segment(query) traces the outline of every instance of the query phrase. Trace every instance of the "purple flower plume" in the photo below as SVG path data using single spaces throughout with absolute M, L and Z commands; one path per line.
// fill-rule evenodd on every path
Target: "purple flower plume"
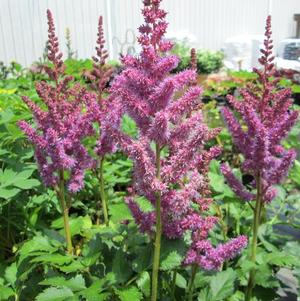
M 272 186 L 281 182 L 286 175 L 295 158 L 296 154 L 294 150 L 286 150 L 281 146 L 281 142 L 287 135 L 297 120 L 298 116 L 298 112 L 291 109 L 292 102 L 290 98 L 290 89 L 278 89 L 277 84 L 277 79 L 271 79 L 275 71 L 272 54 L 273 42 L 271 38 L 271 16 L 267 17 L 264 47 L 261 51 L 262 55 L 259 61 L 262 66 L 262 70 L 254 69 L 258 76 L 258 85 L 241 89 L 240 93 L 243 99 L 239 101 L 232 96 L 227 97 L 229 102 L 236 112 L 240 114 L 240 121 L 228 107 L 222 108 L 222 114 L 226 124 L 232 136 L 234 143 L 244 157 L 244 161 L 241 167 L 242 171 L 246 174 L 252 175 L 255 179 L 260 176 L 263 183 L 263 189 L 262 194 L 265 202 L 270 202 L 276 195 L 276 190 Z M 250 201 L 254 199 L 254 195 L 234 176 L 228 165 L 222 165 L 221 170 L 232 190 L 242 199 L 246 201 Z M 256 184 L 254 180 L 253 187 L 254 189 Z
M 56 83 L 53 85 L 44 81 L 36 84 L 36 91 L 47 109 L 44 110 L 27 97 L 23 97 L 23 100 L 32 111 L 35 123 L 35 126 L 26 121 L 20 121 L 19 125 L 28 138 L 35 147 L 35 156 L 39 167 L 40 173 L 45 185 L 52 187 L 58 184 L 59 177 L 59 173 L 65 170 L 69 172 L 68 189 L 72 192 L 78 192 L 83 186 L 84 171 L 93 166 L 94 162 L 81 142 L 84 137 L 94 134 L 92 123 L 94 120 L 94 114 L 98 109 L 96 98 L 86 92 L 84 88 L 77 84 L 71 85 L 73 78 L 64 74 L 65 66 L 62 59 L 62 54 L 59 50 L 58 39 L 55 34 L 55 29 L 52 14 L 48 9 L 47 13 L 48 21 L 48 57 L 53 66 L 45 66 L 45 69 L 51 80 Z
M 186 70 L 174 75 L 170 75 L 170 71 L 177 67 L 179 60 L 176 56 L 167 54 L 173 45 L 163 38 L 168 25 L 165 20 L 166 12 L 160 8 L 160 0 L 146 0 L 142 12 L 146 23 L 139 28 L 140 34 L 138 40 L 142 49 L 140 55 L 136 57 L 129 55 L 122 58 L 123 70 L 115 79 L 110 90 L 113 101 L 113 106 L 117 107 L 122 114 L 127 113 L 135 122 L 139 131 L 137 140 L 132 138 L 120 131 L 119 127 L 112 124 L 107 126 L 107 132 L 117 145 L 134 163 L 133 173 L 134 179 L 130 196 L 125 199 L 137 224 L 142 232 L 153 233 L 156 220 L 155 211 L 143 212 L 135 201 L 135 196 L 144 196 L 155 206 L 157 193 L 161 194 L 161 205 L 163 233 L 167 238 L 182 238 L 187 231 L 192 233 L 192 243 L 190 252 L 197 251 L 195 246 L 202 243 L 210 246 L 206 261 L 212 260 L 213 254 L 217 254 L 216 263 L 206 263 L 204 259 L 186 260 L 186 262 L 198 264 L 205 268 L 218 268 L 224 260 L 231 258 L 245 246 L 246 242 L 242 237 L 215 248 L 211 246 L 207 236 L 217 221 L 216 218 L 203 213 L 208 210 L 211 202 L 209 184 L 207 173 L 210 161 L 219 155 L 221 151 L 219 147 L 207 148 L 207 142 L 213 139 L 219 133 L 219 129 L 211 129 L 204 123 L 200 109 L 202 88 L 196 86 L 196 72 L 194 67 L 190 70 Z M 158 175 L 154 145 L 158 146 L 163 151 L 160 160 L 160 170 Z M 115 118 L 109 115 L 108 119 Z
M 103 17 L 100 15 L 98 23 L 98 28 L 96 45 L 95 49 L 96 51 L 96 55 L 92 57 L 93 63 L 92 71 L 84 73 L 91 82 L 91 87 L 97 98 L 98 109 L 94 110 L 94 117 L 99 125 L 100 132 L 95 151 L 100 158 L 104 158 L 105 154 L 116 152 L 116 146 L 107 131 L 107 126 L 119 127 L 121 121 L 122 107 L 112 103 L 112 97 L 106 97 L 107 92 L 109 92 L 108 86 L 114 70 L 106 61 L 109 55 L 107 50 L 105 48 L 105 44 L 103 24 Z

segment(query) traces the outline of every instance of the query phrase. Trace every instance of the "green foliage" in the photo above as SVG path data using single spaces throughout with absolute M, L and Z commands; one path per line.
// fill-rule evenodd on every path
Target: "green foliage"
M 53 287 L 46 289 L 36 297 L 35 301 L 59 301 L 70 300 L 70 297 L 73 297 L 74 295 L 70 289 L 66 287 L 59 288 Z
M 85 178 L 85 188 L 79 193 L 71 197 L 70 223 L 72 239 L 75 247 L 74 255 L 66 254 L 61 210 L 55 192 L 42 186 L 33 155 L 33 149 L 17 126 L 17 122 L 22 119 L 31 121 L 31 114 L 20 99 L 20 95 L 27 95 L 39 103 L 34 87 L 34 80 L 45 79 L 45 74 L 29 72 L 15 63 L 13 71 L 6 75 L 4 69 L 0 83 L 0 300 L 59 300 L 118 301 L 149 300 L 152 257 L 152 239 L 140 233 L 123 199 L 132 180 L 132 162 L 121 153 L 106 156 L 104 163 L 105 190 L 109 205 L 110 222 L 108 228 L 101 223 L 102 213 L 98 206 L 99 196 L 99 179 L 93 170 L 88 171 Z M 278 196 L 267 208 L 262 217 L 262 224 L 259 230 L 259 247 L 255 264 L 248 260 L 249 246 L 240 256 L 224 264 L 221 271 L 205 271 L 198 269 L 193 287 L 195 300 L 220 301 L 244 301 L 244 291 L 250 269 L 256 269 L 254 300 L 272 300 L 276 298 L 276 291 L 287 286 L 280 272 L 289 270 L 296 284 L 300 282 L 299 244 L 295 236 L 300 227 L 299 189 L 300 185 L 300 163 L 296 160 L 285 183 L 277 187 Z M 251 223 L 253 212 L 249 204 L 237 198 L 229 187 L 220 171 L 220 161 L 229 161 L 232 166 L 236 166 L 244 159 L 237 155 L 227 130 L 223 129 L 217 140 L 212 143 L 223 146 L 223 155 L 212 162 L 209 168 L 209 177 L 214 200 L 209 213 L 219 217 L 220 223 L 213 230 L 210 237 L 213 244 L 226 241 L 241 234 L 247 234 L 251 242 Z M 177 301 L 184 300 L 190 279 L 190 267 L 182 265 L 190 240 L 189 234 L 182 240 L 171 240 L 163 239 L 160 262 L 160 300 L 169 300 L 173 291 Z M 198 56 L 198 72 L 213 72 L 221 67 L 222 60 L 221 55 L 199 51 Z M 91 68 L 91 60 L 71 60 L 66 61 L 67 71 L 88 88 L 88 83 L 82 74 Z M 251 72 L 229 72 L 230 76 L 236 80 L 221 83 L 224 94 L 246 82 L 256 80 Z M 212 128 L 224 126 L 215 100 L 206 104 L 203 109 L 205 119 Z M 288 148 L 295 147 L 299 151 L 300 123 L 297 123 L 283 145 Z M 138 133 L 134 121 L 125 115 L 122 121 L 122 130 L 135 138 Z M 183 59 L 180 68 L 189 64 L 189 49 L 183 45 L 174 48 Z M 153 210 L 152 204 L 145 198 L 138 198 L 137 202 L 144 213 Z M 93 156 L 96 136 L 84 142 Z M 211 85 L 207 95 L 219 95 L 220 87 Z M 237 177 L 242 177 L 237 170 L 233 169 Z
M 219 71 L 223 64 L 223 60 L 224 56 L 222 52 L 216 51 L 217 52 L 201 49 L 197 50 L 197 70 L 198 74 L 208 74 L 213 73 Z M 175 72 L 181 71 L 189 67 L 190 63 L 190 53 L 191 47 L 190 47 L 184 43 L 176 43 L 172 50 L 172 52 L 180 58 L 180 62 L 177 68 L 172 71 Z
M 122 290 L 115 290 L 117 296 L 119 297 L 120 301 L 130 301 L 134 300 L 138 301 L 142 300 L 142 293 L 135 287 L 130 287 L 130 288 Z
M 211 278 L 210 283 L 210 287 L 211 299 L 209 300 L 216 301 L 223 300 L 228 297 L 231 296 L 234 291 L 234 284 L 236 277 L 236 273 L 230 268 L 225 271 L 219 273 L 212 277 Z

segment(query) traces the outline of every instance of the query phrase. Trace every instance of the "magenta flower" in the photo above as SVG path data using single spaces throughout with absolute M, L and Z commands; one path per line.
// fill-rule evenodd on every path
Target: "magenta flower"
M 298 116 L 298 112 L 291 109 L 292 102 L 290 98 L 290 89 L 277 89 L 277 79 L 271 79 L 275 71 L 273 61 L 272 50 L 273 46 L 271 36 L 271 19 L 269 15 L 267 21 L 264 44 L 265 48 L 261 50 L 262 56 L 259 60 L 262 66 L 262 70 L 254 70 L 258 76 L 258 85 L 240 90 L 242 101 L 229 95 L 228 100 L 234 110 L 240 114 L 241 119 L 240 121 L 228 107 L 223 107 L 222 112 L 223 116 L 228 128 L 232 135 L 234 143 L 244 157 L 244 161 L 241 167 L 242 172 L 253 176 L 252 188 L 257 188 L 257 178 L 260 177 L 261 187 L 261 194 L 264 202 L 270 202 L 276 195 L 276 191 L 272 186 L 280 183 L 287 174 L 290 167 L 295 159 L 296 153 L 293 149 L 285 150 L 281 145 L 281 141 L 286 137 L 290 130 L 297 120 Z M 230 168 L 227 164 L 223 164 L 221 170 L 232 190 L 242 199 L 246 201 L 250 201 L 255 199 L 255 194 L 251 193 L 232 172 Z
M 124 69 L 120 75 L 116 77 L 112 85 L 111 90 L 114 105 L 134 120 L 139 130 L 138 139 L 134 139 L 121 132 L 119 128 L 115 126 L 108 127 L 108 131 L 120 149 L 134 161 L 134 179 L 131 196 L 125 199 L 141 231 L 149 233 L 157 232 L 158 215 L 157 208 L 158 196 L 160 203 L 159 219 L 162 223 L 162 231 L 165 236 L 171 239 L 180 238 L 188 231 L 192 232 L 193 243 L 188 254 L 193 251 L 197 252 L 195 244 L 205 242 L 210 245 L 207 255 L 210 259 L 213 251 L 218 252 L 218 263 L 210 264 L 205 263 L 196 256 L 195 260 L 186 260 L 186 262 L 198 264 L 204 268 L 219 268 L 221 262 L 232 257 L 244 247 L 245 243 L 230 242 L 222 247 L 213 248 L 208 241 L 208 233 L 217 221 L 215 217 L 210 217 L 203 213 L 209 208 L 211 200 L 207 171 L 210 161 L 219 155 L 221 151 L 219 147 L 206 148 L 206 143 L 211 140 L 219 133 L 219 129 L 209 129 L 204 122 L 200 110 L 202 88 L 195 86 L 197 75 L 195 69 L 186 70 L 174 75 L 169 74 L 176 67 L 179 61 L 178 57 L 167 54 L 173 45 L 163 38 L 168 25 L 165 20 L 166 12 L 160 8 L 160 0 L 144 1 L 143 16 L 146 23 L 139 28 L 140 34 L 138 40 L 142 49 L 140 55 L 136 57 L 128 55 L 122 59 Z M 147 198 L 156 210 L 144 214 L 135 201 L 135 195 Z M 245 238 L 241 237 L 239 241 L 245 242 Z
M 78 192 L 83 186 L 84 171 L 93 166 L 94 162 L 81 142 L 83 138 L 94 134 L 92 123 L 94 120 L 94 114 L 98 109 L 96 98 L 89 94 L 78 84 L 71 85 L 73 77 L 64 75 L 65 67 L 62 58 L 62 54 L 59 50 L 58 40 L 55 34 L 55 29 L 51 12 L 48 9 L 47 13 L 49 30 L 48 31 L 48 57 L 53 66 L 45 66 L 45 70 L 55 85 L 43 81 L 36 84 L 37 93 L 47 109 L 43 109 L 27 97 L 23 97 L 23 101 L 26 103 L 33 113 L 35 124 L 34 126 L 25 121 L 20 121 L 19 125 L 28 138 L 35 145 L 35 155 L 39 168 L 42 179 L 47 186 L 54 187 L 59 183 L 59 173 L 65 171 L 69 172 L 68 185 L 69 192 Z

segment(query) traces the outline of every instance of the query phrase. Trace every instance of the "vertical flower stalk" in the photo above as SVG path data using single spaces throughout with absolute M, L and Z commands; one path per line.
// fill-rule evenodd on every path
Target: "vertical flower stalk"
M 159 190 L 156 194 L 155 207 L 156 222 L 155 237 L 154 248 L 153 267 L 152 272 L 151 297 L 151 301 L 153 301 L 157 300 L 157 296 L 158 288 L 157 290 L 158 280 L 158 276 L 160 260 L 161 239 L 162 233 L 162 227 L 161 204 L 161 194 Z M 156 144 L 156 177 L 159 182 L 161 179 L 160 173 L 161 163 L 161 158 L 160 154 L 161 150 L 159 144 Z
M 290 167 L 295 159 L 296 153 L 293 149 L 287 150 L 282 147 L 281 142 L 287 135 L 298 118 L 298 112 L 291 109 L 292 102 L 289 89 L 278 89 L 277 85 L 278 79 L 271 79 L 275 71 L 272 54 L 273 42 L 271 38 L 271 17 L 267 16 L 264 47 L 261 51 L 262 55 L 259 61 L 262 66 L 261 70 L 254 69 L 258 76 L 257 84 L 240 90 L 242 101 L 235 99 L 232 95 L 227 98 L 234 110 L 240 114 L 242 120 L 238 120 L 231 110 L 227 107 L 223 107 L 222 114 L 228 128 L 232 135 L 234 144 L 235 144 L 244 158 L 241 167 L 241 171 L 245 174 L 251 175 L 254 178 L 251 184 L 254 191 L 250 191 L 237 179 L 228 165 L 223 163 L 221 170 L 231 188 L 236 194 L 240 198 L 248 202 L 255 202 L 252 226 L 252 238 L 249 258 L 254 264 L 256 261 L 256 254 L 258 237 L 258 231 L 261 221 L 261 215 L 265 206 L 274 199 L 277 193 L 274 185 L 280 183 L 287 174 Z M 251 299 L 253 287 L 255 286 L 255 268 L 250 273 L 246 293 L 246 301 Z M 242 125 L 246 125 L 246 130 L 243 129 Z
M 133 185 L 129 190 L 130 194 L 125 200 L 140 230 L 154 238 L 154 245 L 151 287 L 151 301 L 161 299 L 158 285 L 160 261 L 161 238 L 163 235 L 169 239 L 182 239 L 185 233 L 192 232 L 192 244 L 186 256 L 184 263 L 199 266 L 208 269 L 218 269 L 224 260 L 231 258 L 243 248 L 247 242 L 245 237 L 239 237 L 237 241 L 231 241 L 216 248 L 207 240 L 208 233 L 216 222 L 216 218 L 202 214 L 208 210 L 211 199 L 209 195 L 208 165 L 221 151 L 219 147 L 207 148 L 206 143 L 215 138 L 220 129 L 210 129 L 203 121 L 201 110 L 201 98 L 202 89 L 195 85 L 197 75 L 195 70 L 185 70 L 177 74 L 169 74 L 179 63 L 178 57 L 168 53 L 172 47 L 172 43 L 164 38 L 167 29 L 166 12 L 160 8 L 161 0 L 145 0 L 142 12 L 145 23 L 139 27 L 140 35 L 138 39 L 142 52 L 137 56 L 126 55 L 122 58 L 123 70 L 113 81 L 111 90 L 112 105 L 122 113 L 129 115 L 136 123 L 138 130 L 137 138 L 133 138 L 122 132 L 116 124 L 111 124 L 106 128 L 109 135 L 116 143 L 119 148 L 133 161 Z M 151 212 L 143 212 L 134 199 L 138 196 L 142 196 L 150 201 L 153 207 Z M 113 119 L 115 114 L 108 113 L 109 119 Z
M 102 209 L 104 222 L 108 227 L 109 221 L 108 205 L 105 191 L 104 172 L 104 167 L 105 155 L 115 150 L 113 143 L 107 134 L 105 129 L 108 122 L 114 122 L 118 124 L 120 119 L 117 110 L 115 110 L 116 115 L 114 119 L 110 120 L 107 119 L 108 111 L 113 108 L 109 104 L 110 100 L 104 96 L 107 92 L 107 86 L 113 72 L 113 68 L 105 63 L 108 57 L 108 51 L 104 48 L 105 42 L 103 24 L 103 17 L 99 16 L 96 46 L 96 55 L 92 57 L 93 61 L 93 67 L 92 71 L 85 74 L 91 82 L 91 88 L 95 93 L 98 103 L 99 111 L 95 119 L 99 123 L 100 137 L 95 150 L 99 157 L 98 162 L 98 166 L 95 170 L 95 174 L 99 180 L 99 192 L 100 196 L 99 205 Z M 99 215 L 95 224 L 99 224 L 100 220 Z
M 188 295 L 188 299 L 186 300 L 191 301 L 193 300 L 194 283 L 195 278 L 198 268 L 199 267 L 195 264 L 193 264 L 191 268 L 191 276 L 190 281 L 188 287 L 188 292 L 187 290 Z
M 256 263 L 256 254 L 258 238 L 258 231 L 260 223 L 261 214 L 263 207 L 262 189 L 261 184 L 262 184 L 261 177 L 259 174 L 256 179 L 257 185 L 256 203 L 255 204 L 254 214 L 252 226 L 252 238 L 251 245 L 250 260 L 254 263 Z M 250 301 L 252 296 L 252 291 L 255 284 L 254 281 L 256 272 L 255 269 L 252 269 L 249 276 L 248 283 L 246 290 L 246 293 L 245 300 Z
M 67 251 L 69 254 L 73 254 L 73 249 L 69 219 L 69 208 L 65 198 L 65 185 L 64 172 L 62 169 L 59 173 L 59 183 L 55 188 L 55 190 L 57 194 L 58 200 L 59 200 L 62 212 L 64 224 L 64 228 L 66 241 L 67 247 Z
M 105 192 L 104 173 L 103 167 L 104 165 L 104 157 L 102 158 L 100 158 L 99 177 L 100 193 L 102 209 L 104 221 L 105 225 L 108 226 L 109 224 L 108 207 Z
M 48 27 L 48 57 L 52 65 L 50 66 L 44 66 L 46 72 L 52 82 L 43 81 L 36 84 L 36 90 L 46 110 L 44 110 L 26 96 L 22 98 L 32 112 L 34 117 L 34 125 L 24 121 L 19 121 L 19 126 L 35 148 L 35 158 L 37 162 L 40 174 L 46 186 L 50 187 L 56 191 L 61 207 L 64 223 L 64 227 L 68 252 L 71 254 L 73 249 L 72 245 L 68 214 L 70 205 L 66 200 L 66 196 L 65 185 L 70 193 L 75 193 L 82 189 L 85 183 L 83 183 L 85 170 L 94 166 L 95 162 L 89 155 L 81 140 L 88 136 L 94 135 L 93 124 L 94 116 L 94 112 L 98 110 L 96 99 L 90 95 L 78 84 L 72 85 L 73 78 L 64 74 L 65 67 L 59 47 L 58 39 L 55 34 L 55 29 L 53 19 L 51 12 L 47 9 Z

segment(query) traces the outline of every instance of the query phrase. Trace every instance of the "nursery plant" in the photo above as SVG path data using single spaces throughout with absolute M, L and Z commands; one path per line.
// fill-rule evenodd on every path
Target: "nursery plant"
M 172 44 L 163 38 L 167 28 L 165 19 L 166 13 L 160 6 L 161 0 L 144 1 L 143 16 L 146 23 L 139 27 L 140 35 L 138 39 L 142 49 L 140 57 L 126 56 L 122 59 L 124 70 L 114 81 L 111 89 L 112 97 L 115 101 L 115 107 L 119 107 L 135 121 L 140 132 L 137 140 L 132 139 L 114 127 L 109 128 L 109 133 L 117 143 L 120 148 L 134 161 L 134 182 L 129 191 L 131 195 L 125 199 L 142 232 L 147 232 L 154 239 L 154 251 L 152 268 L 151 301 L 158 300 L 158 277 L 160 262 L 161 236 L 165 235 L 168 239 L 181 238 L 187 231 L 191 232 L 192 243 L 184 261 L 185 264 L 192 265 L 192 278 L 189 290 L 189 300 L 192 300 L 193 279 L 196 273 L 197 266 L 207 269 L 218 269 L 226 259 L 233 258 L 247 243 L 246 236 L 241 236 L 225 244 L 214 248 L 207 238 L 209 232 L 216 222 L 216 218 L 202 214 L 208 209 L 210 203 L 207 173 L 209 164 L 212 159 L 219 155 L 221 150 L 217 147 L 205 149 L 206 142 L 214 138 L 218 133 L 220 129 L 210 129 L 204 124 L 200 108 L 200 97 L 202 89 L 194 85 L 196 78 L 196 70 L 186 70 L 173 75 L 168 74 L 179 64 L 178 56 L 166 54 L 172 48 Z M 142 212 L 135 200 L 136 196 L 143 196 L 152 203 L 154 210 L 146 213 Z M 180 93 L 181 97 L 175 97 Z
M 87 95 L 85 89 L 78 84 L 68 87 L 73 77 L 64 75 L 65 66 L 62 60 L 62 54 L 59 50 L 58 38 L 56 37 L 54 24 L 51 12 L 47 10 L 48 26 L 48 59 L 54 65 L 50 67 L 45 66 L 45 70 L 54 84 L 49 84 L 45 82 L 39 82 L 36 86 L 37 92 L 42 99 L 47 108 L 46 112 L 27 97 L 23 97 L 23 100 L 33 112 L 36 122 L 36 127 L 34 127 L 26 121 L 20 121 L 19 126 L 23 130 L 35 147 L 35 156 L 41 176 L 46 186 L 50 187 L 56 192 L 61 205 L 61 209 L 64 221 L 64 227 L 68 253 L 72 254 L 73 250 L 69 221 L 69 210 L 71 203 L 71 195 L 67 196 L 65 188 L 66 184 L 71 194 L 79 191 L 83 186 L 84 169 L 91 168 L 94 163 L 81 141 L 85 137 L 94 134 L 92 123 L 94 120 L 94 111 L 98 109 L 95 100 Z M 82 111 L 86 105 L 86 114 Z
M 284 149 L 281 142 L 288 134 L 292 127 L 296 123 L 298 116 L 298 111 L 291 110 L 292 102 L 290 98 L 291 91 L 288 89 L 278 89 L 276 85 L 279 79 L 272 78 L 275 71 L 272 54 L 273 42 L 271 38 L 271 16 L 267 17 L 264 45 L 264 49 L 261 50 L 262 56 L 259 61 L 262 66 L 262 70 L 255 70 L 258 76 L 258 81 L 257 85 L 248 87 L 240 90 L 242 100 L 237 99 L 232 96 L 228 96 L 228 100 L 232 107 L 241 115 L 241 123 L 227 106 L 222 109 L 223 117 L 233 137 L 234 142 L 243 156 L 244 160 L 241 165 L 241 171 L 246 174 L 252 177 L 249 188 L 255 191 L 250 191 L 233 173 L 226 163 L 221 166 L 222 172 L 231 188 L 241 199 L 249 204 L 253 210 L 252 235 L 251 247 L 249 257 L 254 265 L 250 272 L 246 293 L 245 301 L 251 300 L 253 287 L 255 286 L 256 262 L 256 257 L 258 238 L 258 230 L 264 214 L 264 209 L 276 196 L 277 192 L 273 185 L 279 184 L 286 176 L 297 154 L 294 149 Z
M 168 28 L 166 11 L 162 9 L 163 0 L 144 0 L 142 12 L 144 23 L 139 28 L 139 54 L 121 56 L 117 71 L 108 60 L 108 53 L 105 49 L 103 18 L 99 17 L 95 56 L 90 59 L 62 59 L 51 12 L 47 10 L 48 28 L 46 56 L 35 68 L 27 69 L 15 63 L 9 68 L 0 67 L 0 195 L 0 300 L 39 301 L 111 300 L 116 301 L 149 300 L 192 301 L 273 301 L 286 294 L 292 298 L 299 294 L 300 272 L 299 257 L 300 245 L 297 240 L 300 224 L 300 163 L 295 158 L 300 149 L 298 111 L 291 99 L 287 81 L 279 76 L 273 65 L 270 16 L 267 21 L 265 43 L 260 60 L 261 68 L 252 72 L 229 72 L 229 82 L 220 76 L 212 85 L 197 86 L 200 52 L 186 47 L 181 51 L 164 37 Z M 229 99 L 224 103 L 202 99 L 207 95 L 213 98 L 221 93 Z
M 224 54 L 220 51 L 212 51 L 204 49 L 198 49 L 196 56 L 196 66 L 198 74 L 209 74 L 217 72 L 222 68 L 223 64 Z M 172 72 L 176 72 L 181 71 L 188 67 L 190 63 L 190 46 L 185 42 L 176 42 L 173 47 L 171 52 L 176 55 L 180 58 L 180 62 L 179 62 L 177 67 L 172 70 Z
M 115 147 L 112 141 L 106 133 L 105 128 L 108 122 L 110 123 L 115 119 L 107 120 L 107 118 L 109 107 L 109 99 L 106 99 L 105 93 L 107 94 L 106 88 L 113 72 L 113 68 L 105 63 L 109 53 L 104 48 L 105 43 L 103 27 L 103 18 L 101 15 L 98 22 L 97 45 L 96 50 L 97 56 L 93 56 L 93 67 L 91 72 L 85 74 L 91 82 L 91 89 L 95 91 L 99 109 L 99 113 L 96 118 L 98 122 L 100 132 L 96 152 L 98 156 L 97 165 L 95 169 L 95 175 L 99 182 L 99 192 L 101 200 L 101 205 L 105 224 L 108 225 L 109 221 L 108 210 L 108 206 L 106 198 L 104 179 L 104 165 L 105 155 L 114 151 Z M 116 124 L 120 125 L 120 120 L 117 113 L 115 121 Z M 98 225 L 100 219 L 98 215 L 97 221 Z

